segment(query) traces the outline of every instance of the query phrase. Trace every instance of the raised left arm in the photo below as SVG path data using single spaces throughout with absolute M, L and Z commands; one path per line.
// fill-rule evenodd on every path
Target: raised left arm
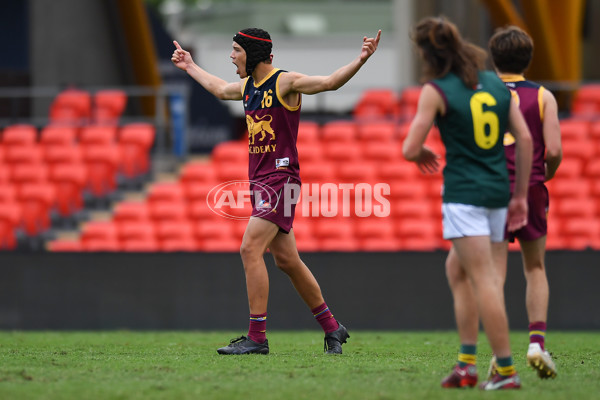
M 295 72 L 291 72 L 283 75 L 280 80 L 280 91 L 283 96 L 293 92 L 304 94 L 314 94 L 326 91 L 337 90 L 350 80 L 358 71 L 376 50 L 381 36 L 381 30 L 379 30 L 375 38 L 370 38 L 364 37 L 360 55 L 350 63 L 340 68 L 328 76 L 309 76 Z

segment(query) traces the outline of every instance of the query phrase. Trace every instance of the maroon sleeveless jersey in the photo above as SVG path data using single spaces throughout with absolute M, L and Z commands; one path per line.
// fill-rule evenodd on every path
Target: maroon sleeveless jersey
M 286 104 L 279 92 L 278 80 L 281 74 L 287 71 L 275 69 L 260 82 L 255 82 L 253 78 L 249 77 L 244 85 L 243 94 L 243 101 L 248 132 L 249 144 L 249 180 L 259 180 L 272 175 L 278 174 L 290 176 L 299 181 L 299 167 L 298 154 L 296 145 L 300 115 L 300 105 L 293 107 Z
M 501 78 L 510 90 L 520 109 L 523 115 L 531 134 L 533 142 L 533 159 L 530 180 L 530 185 L 538 183 L 543 183 L 545 179 L 545 144 L 543 134 L 543 104 L 542 95 L 545 88 L 539 84 L 526 80 L 522 75 L 502 75 Z M 510 182 L 513 186 L 515 178 L 515 138 L 510 132 L 506 132 L 504 138 L 505 151 Z

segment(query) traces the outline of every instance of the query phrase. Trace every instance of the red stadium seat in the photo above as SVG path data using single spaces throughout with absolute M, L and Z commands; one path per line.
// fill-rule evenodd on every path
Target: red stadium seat
M 340 120 L 331 121 L 324 124 L 321 129 L 321 140 L 325 147 L 331 147 L 330 143 L 341 143 L 354 142 L 357 137 L 357 125 L 354 121 Z
M 115 191 L 117 184 L 116 179 L 119 160 L 119 148 L 115 145 L 86 145 L 83 150 L 84 162 L 87 168 L 88 174 L 88 188 L 95 197 L 102 198 Z
M 383 182 L 391 184 L 392 182 L 401 181 L 399 182 L 408 181 L 413 181 L 413 179 L 419 176 L 420 172 L 414 164 L 404 160 L 398 159 L 396 161 L 380 165 L 378 165 L 378 173 L 379 179 Z
M 202 183 L 193 183 L 185 184 L 184 187 L 185 199 L 189 202 L 202 202 L 206 203 L 209 192 L 214 189 L 216 185 L 212 183 Z
M 432 240 L 434 247 L 440 237 L 436 236 L 439 231 L 438 227 L 439 221 L 434 221 L 431 219 L 406 218 L 404 219 L 396 220 L 396 236 L 404 240 L 415 238 L 422 238 Z
M 195 236 L 199 243 L 203 243 L 207 241 L 218 240 L 225 240 L 233 238 L 233 225 L 224 219 L 216 219 L 208 223 L 204 222 L 195 223 L 194 230 Z M 207 249 L 204 245 L 202 248 Z M 238 249 L 240 244 L 238 241 Z
M 60 216 L 67 217 L 81 211 L 84 207 L 83 188 L 85 187 L 87 176 L 87 172 L 83 164 L 57 164 L 50 169 L 49 181 L 54 185 L 56 196 L 56 208 Z
M 76 89 L 67 89 L 56 96 L 50 107 L 50 121 L 75 124 L 88 123 L 91 117 L 92 101 L 91 94 L 87 91 Z
M 3 182 L 5 183 L 0 183 L 0 204 L 12 203 L 16 201 L 17 195 L 17 186 L 7 182 Z
M 225 164 L 219 165 L 216 172 L 217 176 L 217 180 L 221 182 L 240 181 L 248 181 L 248 168 L 247 163 L 245 165 L 237 164 L 227 165 Z
M 37 141 L 37 129 L 34 125 L 26 124 L 19 124 L 17 125 L 11 125 L 6 127 L 3 132 L 2 137 L 2 143 L 6 146 L 29 146 L 34 145 Z
M 244 141 L 227 141 L 219 144 L 214 147 L 211 154 L 211 158 L 218 168 L 224 165 L 232 165 L 236 166 L 242 165 L 247 167 L 249 155 L 248 150 L 248 143 Z
M 562 226 L 563 233 L 566 237 L 569 249 L 580 250 L 590 248 L 600 234 L 600 223 L 598 219 L 592 219 L 584 217 L 578 218 L 569 218 L 563 221 Z
M 324 156 L 326 159 L 335 163 L 347 163 L 360 162 L 362 155 L 361 147 L 359 143 L 354 141 L 350 142 L 340 142 L 333 144 L 326 145 L 324 148 Z
M 561 136 L 563 140 L 578 139 L 585 139 L 589 136 L 590 126 L 590 122 L 585 120 L 577 119 L 566 118 L 560 120 L 560 124 Z
M 25 146 L 18 145 L 10 146 L 6 148 L 4 157 L 5 163 L 10 164 L 41 164 L 44 160 L 44 156 L 43 149 L 36 144 L 32 145 L 23 145 Z
M 403 219 L 407 218 L 426 219 L 434 218 L 435 214 L 433 211 L 433 202 L 425 197 L 417 201 L 413 199 L 401 199 L 391 203 L 391 215 L 395 218 L 399 218 Z
M 329 162 L 325 161 L 323 163 L 317 164 L 308 164 L 300 166 L 300 176 L 302 180 L 303 185 L 309 183 L 329 182 L 333 182 L 336 176 L 335 172 L 335 168 L 333 164 Z
M 147 196 L 147 200 L 149 203 L 165 201 L 174 202 L 179 202 L 185 200 L 185 195 L 184 186 L 176 182 L 158 182 L 160 183 L 155 183 L 149 188 Z
M 49 146 L 62 145 L 60 146 L 69 145 L 73 145 L 77 140 L 77 130 L 74 126 L 52 125 L 48 125 L 41 130 L 40 137 L 40 143 L 45 147 Z
M 375 181 L 376 175 L 376 167 L 372 165 L 366 164 L 349 164 L 347 165 L 340 165 L 337 170 L 337 175 L 340 183 L 371 183 Z
M 80 134 L 80 143 L 87 145 L 106 145 L 116 143 L 117 139 L 117 125 L 89 125 L 82 128 Z
M 207 221 L 207 223 L 220 217 L 212 209 L 208 207 L 206 200 L 199 200 L 197 201 L 190 202 L 188 209 L 188 216 L 190 220 L 197 222 L 202 222 Z
M 12 183 L 11 182 L 11 173 L 12 169 L 10 165 L 11 164 L 7 164 L 0 162 L 0 184 Z
M 368 239 L 377 239 L 384 240 L 390 238 L 394 238 L 395 234 L 393 222 L 387 218 L 382 218 L 373 217 L 369 218 L 355 218 L 355 237 L 362 241 Z
M 83 150 L 81 146 L 73 144 L 69 144 L 65 145 L 49 145 L 45 148 L 44 153 L 44 159 L 45 163 L 49 166 L 59 164 L 83 164 Z
M 589 218 L 593 219 L 596 214 L 599 207 L 597 200 L 585 197 L 584 198 L 574 197 L 575 198 L 565 197 L 567 198 L 562 198 L 552 207 L 556 207 L 556 214 L 561 218 Z
M 152 241 L 156 239 L 156 233 L 155 226 L 152 222 L 148 221 L 126 221 L 128 222 L 123 222 L 118 225 L 117 236 L 118 240 L 122 242 L 129 241 L 137 240 L 142 241 L 152 240 Z
M 315 252 L 320 250 L 320 243 L 318 240 L 308 237 L 302 237 L 304 238 L 297 239 L 296 242 L 297 248 L 299 252 Z
M 319 143 L 320 135 L 320 127 L 318 123 L 313 121 L 300 121 L 298 131 L 297 144 L 315 143 Z
M 50 118 L 50 123 L 53 125 L 59 125 L 76 127 L 86 123 L 89 121 L 86 119 L 81 119 L 79 114 L 76 109 L 63 107 L 64 108 L 59 108 L 51 109 Z
M 148 207 L 149 209 L 149 218 L 155 222 L 174 221 L 183 221 L 188 219 L 188 214 L 187 203 L 184 201 L 154 201 L 149 203 Z
M 592 159 L 594 160 L 589 160 L 586 164 L 584 170 L 584 175 L 593 180 L 600 180 L 600 159 Z
M 298 143 L 297 147 L 300 166 L 301 170 L 307 164 L 321 163 L 324 159 L 323 152 L 323 146 L 319 142 L 315 141 L 316 142 L 308 142 Z
M 16 186 L 20 187 L 26 184 L 37 184 L 46 183 L 48 180 L 48 168 L 43 164 L 19 164 L 12 167 L 11 174 L 11 182 Z
M 90 221 L 83 226 L 81 236 L 81 240 L 84 246 L 91 241 L 112 241 L 117 242 L 118 234 L 117 236 L 118 231 L 117 226 L 114 222 L 110 221 Z
M 132 123 L 124 126 L 119 130 L 118 142 L 121 149 L 122 160 L 121 165 L 121 169 L 124 175 L 128 177 L 135 177 L 149 172 L 150 168 L 150 155 L 151 149 L 154 143 L 155 135 L 155 129 L 152 124 L 140 123 Z
M 589 134 L 592 140 L 598 143 L 598 140 L 600 140 L 600 121 L 595 121 L 590 123 L 590 129 Z M 597 148 L 598 152 L 599 155 L 600 153 L 600 148 Z
M 50 212 L 53 207 L 55 200 L 55 189 L 50 183 L 28 183 L 20 187 L 18 195 L 18 199 L 22 207 L 22 218 L 24 230 L 28 236 L 36 236 L 41 233 L 47 231 L 51 226 Z
M 327 239 L 350 239 L 354 237 L 355 226 L 350 220 L 349 218 L 325 218 L 323 217 L 318 220 L 314 226 L 313 235 L 320 241 Z
M 391 89 L 368 89 L 363 92 L 353 110 L 353 117 L 360 119 L 367 119 L 390 118 L 396 117 L 398 115 L 399 109 L 398 111 L 399 100 L 396 92 Z
M 217 181 L 217 175 L 214 167 L 212 163 L 202 162 L 190 162 L 183 165 L 180 174 L 180 182 L 187 186 L 188 184 L 203 183 L 212 183 Z
M 366 122 L 358 126 L 358 139 L 363 142 L 369 143 L 373 142 L 378 143 L 389 144 L 390 142 L 394 142 L 398 140 L 398 126 L 395 122 L 389 121 L 390 122 L 380 121 L 376 122 Z
M 600 84 L 583 84 L 575 93 L 572 105 L 572 114 L 577 117 L 597 117 L 600 112 Z
M 582 160 L 584 163 L 591 159 L 595 154 L 596 150 L 594 147 L 595 143 L 591 141 L 588 135 L 584 137 L 575 137 L 567 138 L 566 136 L 562 142 L 563 159 L 571 159 L 576 158 Z
M 101 90 L 95 93 L 93 97 L 93 120 L 97 123 L 102 123 L 117 124 L 125 109 L 127 101 L 127 96 L 125 92 L 121 90 L 111 89 L 104 89 L 106 90 Z
M 433 174 L 435 175 L 430 177 L 427 181 L 427 195 L 432 199 L 441 199 L 442 193 L 443 182 L 443 178 L 441 174 Z
M 548 189 L 551 197 L 562 198 L 585 198 L 589 196 L 591 192 L 591 184 L 590 180 L 583 178 L 572 177 L 570 178 L 555 178 L 548 182 Z
M 149 220 L 149 213 L 148 206 L 146 202 L 138 201 L 122 201 L 117 204 L 114 209 L 113 214 L 113 221 L 118 224 L 134 222 L 140 222 Z
M 392 181 L 390 184 L 390 193 L 389 197 L 391 201 L 400 200 L 405 200 L 409 199 L 413 201 L 422 201 L 422 199 L 427 198 L 427 185 L 425 181 L 419 180 L 414 180 L 410 181 Z
M 17 246 L 17 237 L 16 232 L 20 223 L 22 214 L 21 205 L 16 202 L 8 202 L 0 204 L 0 250 L 14 250 Z
M 392 143 L 373 143 L 369 142 L 364 144 L 363 151 L 363 159 L 369 162 L 376 163 L 379 168 L 384 169 L 389 165 L 394 163 L 402 157 L 399 151 L 397 146 L 392 145 Z
M 191 241 L 195 243 L 194 236 L 194 227 L 193 223 L 187 220 L 182 221 L 169 221 L 159 222 L 156 227 L 156 235 L 157 239 L 161 242 L 168 240 L 172 240 Z
M 583 171 L 583 161 L 579 159 L 571 158 L 573 159 L 562 159 L 561 163 L 556 172 L 555 177 L 551 182 L 555 179 L 567 178 L 568 179 L 578 178 L 582 175 Z

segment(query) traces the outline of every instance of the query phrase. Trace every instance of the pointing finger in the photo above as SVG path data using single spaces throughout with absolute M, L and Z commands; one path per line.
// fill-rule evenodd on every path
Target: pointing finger
M 380 30 L 378 30 L 377 36 L 376 36 L 375 41 L 378 45 L 381 35 L 382 31 Z
M 182 49 L 178 42 L 174 40 L 173 42 L 176 47 L 178 50 L 182 50 Z

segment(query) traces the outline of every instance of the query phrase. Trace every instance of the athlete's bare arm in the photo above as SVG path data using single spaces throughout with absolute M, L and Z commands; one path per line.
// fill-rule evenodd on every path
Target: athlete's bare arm
M 527 201 L 527 195 L 533 155 L 533 143 L 529 129 L 519 108 L 515 100 L 511 98 L 509 114 L 509 131 L 514 135 L 516 142 L 515 165 L 515 182 L 514 191 L 508 207 L 507 226 L 509 231 L 514 231 L 526 225 L 528 208 Z
M 175 66 L 186 72 L 195 80 L 208 91 L 219 99 L 226 100 L 242 100 L 242 86 L 241 81 L 230 83 L 218 77 L 207 72 L 195 64 L 189 52 L 182 48 L 177 41 L 173 41 L 176 48 L 171 59 Z
M 403 155 L 409 161 L 414 161 L 422 172 L 435 172 L 438 168 L 438 156 L 429 148 L 424 143 L 437 114 L 443 115 L 445 112 L 445 105 L 441 96 L 435 88 L 429 84 L 425 84 L 421 92 L 417 108 L 417 113 L 413 119 L 407 136 L 403 143 Z
M 281 76 L 279 83 L 279 89 L 282 96 L 286 96 L 291 93 L 314 94 L 326 91 L 336 90 L 349 81 L 358 71 L 376 50 L 381 36 L 381 30 L 379 30 L 375 38 L 370 38 L 364 37 L 361 52 L 356 59 L 327 76 L 310 76 L 295 72 L 286 73 Z
M 546 170 L 545 181 L 552 179 L 562 160 L 562 149 L 560 128 L 557 103 L 552 93 L 548 90 L 544 90 L 542 99 L 544 108 L 543 119 L 543 134 L 546 151 L 545 161 L 546 163 Z

